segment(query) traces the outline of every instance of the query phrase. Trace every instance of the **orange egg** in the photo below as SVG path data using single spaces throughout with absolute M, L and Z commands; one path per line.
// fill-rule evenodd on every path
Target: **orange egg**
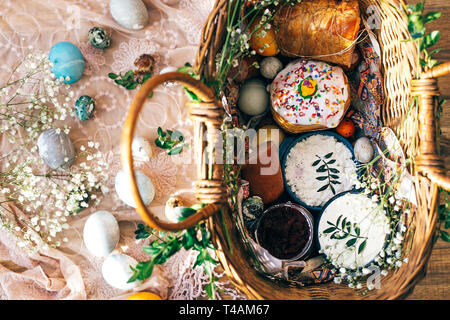
M 252 34 L 249 43 L 252 49 L 256 51 L 257 54 L 264 56 L 273 56 L 279 53 L 280 49 L 276 41 L 276 37 L 275 32 L 272 25 L 269 29 L 265 29 L 270 23 L 264 24 L 257 30 L 256 29 L 262 18 L 256 18 L 251 25 L 249 29 Z
M 153 293 L 147 292 L 138 292 L 126 298 L 126 300 L 162 300 L 159 296 Z
M 352 136 L 355 132 L 355 126 L 353 122 L 349 118 L 345 118 L 336 128 L 337 133 L 343 136 L 343 137 L 348 138 Z

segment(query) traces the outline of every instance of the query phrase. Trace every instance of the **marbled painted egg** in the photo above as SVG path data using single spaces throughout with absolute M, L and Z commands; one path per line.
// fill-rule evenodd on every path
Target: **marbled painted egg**
M 100 27 L 94 27 L 89 30 L 88 35 L 88 39 L 91 45 L 95 47 L 96 48 L 104 50 L 105 49 L 109 48 L 111 44 L 111 39 L 104 29 Z
M 148 21 L 148 12 L 146 7 L 142 0 L 110 0 L 110 10 L 111 14 L 115 21 L 125 28 L 133 30 L 138 30 L 142 29 L 147 25 Z
M 128 281 L 134 273 L 129 266 L 135 268 L 137 264 L 136 260 L 129 256 L 124 254 L 112 254 L 105 259 L 102 265 L 102 274 L 105 281 L 110 285 L 115 288 L 124 290 L 128 290 L 133 288 L 140 284 L 140 281 L 138 280 L 134 282 L 128 283 Z
M 274 79 L 277 75 L 283 68 L 283 64 L 282 63 L 278 58 L 274 57 L 265 57 L 260 63 L 260 71 L 262 76 L 268 79 Z
M 135 136 L 133 139 L 131 149 L 132 147 L 132 153 L 134 160 L 145 161 L 149 161 L 149 160 L 152 155 L 152 149 L 149 141 L 145 138 L 141 136 Z
M 355 142 L 354 151 L 355 156 L 356 160 L 362 163 L 368 163 L 373 158 L 374 152 L 372 145 L 370 141 L 367 137 L 361 137 Z
M 256 230 L 256 222 L 259 216 L 263 213 L 264 209 L 264 204 L 262 200 L 259 196 L 253 196 L 248 198 L 243 202 L 242 207 L 242 211 L 245 225 L 248 230 L 252 233 Z
M 64 133 L 62 129 L 48 129 L 39 136 L 37 144 L 40 156 L 46 165 L 55 170 L 67 170 L 73 163 L 75 159 L 75 149 L 68 135 Z
M 91 254 L 100 257 L 104 257 L 110 254 L 114 250 L 118 243 L 120 238 L 120 232 L 118 223 L 114 216 L 107 211 L 98 211 L 90 215 L 85 224 L 83 232 L 83 237 L 84 243 Z
M 264 209 L 264 204 L 260 196 L 253 196 L 248 198 L 244 201 L 242 205 L 242 209 L 244 220 L 254 220 L 256 219 L 263 213 Z
M 78 118 L 82 121 L 84 121 L 88 120 L 93 116 L 95 109 L 95 100 L 88 96 L 82 96 L 77 99 L 77 100 L 75 104 L 75 113 Z
M 63 79 L 63 83 L 71 84 L 76 82 L 80 80 L 83 74 L 85 65 L 85 61 L 81 52 L 77 46 L 72 43 L 68 42 L 59 42 L 52 47 L 49 54 L 49 59 L 53 64 L 52 71 L 58 79 Z
M 239 93 L 238 106 L 241 111 L 248 115 L 253 116 L 260 115 L 264 113 L 267 109 L 269 104 L 269 95 L 266 89 L 266 87 L 263 81 L 256 79 L 252 79 L 245 82 L 241 88 Z
M 131 190 L 132 188 L 130 179 L 124 171 L 119 171 L 116 176 L 115 181 L 115 189 L 117 194 L 122 201 L 129 206 L 136 208 L 137 206 L 135 201 Z M 155 190 L 152 182 L 150 178 L 140 171 L 135 171 L 135 172 L 138 189 L 141 197 L 143 201 L 146 206 L 150 204 L 153 200 L 155 195 Z

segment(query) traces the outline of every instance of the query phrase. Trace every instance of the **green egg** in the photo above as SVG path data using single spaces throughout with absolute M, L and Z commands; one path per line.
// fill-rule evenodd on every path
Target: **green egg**
M 78 118 L 82 121 L 84 121 L 88 120 L 92 117 L 95 110 L 95 102 L 91 97 L 87 96 L 82 96 L 80 97 L 79 97 L 75 104 L 75 113 Z

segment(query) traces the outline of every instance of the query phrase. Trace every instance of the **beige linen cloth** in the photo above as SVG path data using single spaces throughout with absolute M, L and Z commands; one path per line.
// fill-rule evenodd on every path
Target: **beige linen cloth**
M 82 123 L 76 119 L 70 118 L 65 122 L 73 128 L 69 135 L 75 146 L 91 141 L 98 142 L 109 166 L 109 193 L 101 198 L 100 204 L 89 208 L 69 220 L 70 229 L 63 233 L 70 241 L 59 248 L 37 253 L 31 256 L 20 249 L 8 232 L 0 230 L 0 299 L 123 299 L 133 292 L 111 288 L 102 278 L 101 267 L 104 258 L 95 257 L 89 253 L 83 243 L 82 235 L 84 223 L 89 215 L 98 210 L 109 210 L 119 221 L 121 236 L 116 252 L 128 254 L 139 261 L 147 260 L 148 256 L 140 248 L 149 241 L 135 241 L 134 232 L 140 219 L 135 211 L 120 201 L 114 191 L 114 177 L 120 168 L 119 145 L 122 125 L 135 91 L 128 91 L 114 83 L 106 74 L 113 72 L 118 73 L 132 69 L 135 59 L 143 53 L 152 54 L 156 59 L 155 74 L 167 67 L 181 67 L 187 62 L 193 63 L 203 24 L 213 6 L 214 0 L 144 0 L 149 13 L 149 24 L 141 31 L 131 31 L 121 27 L 110 17 L 108 0 L 0 0 L 0 82 L 5 81 L 14 66 L 23 57 L 28 46 L 47 53 L 52 45 L 60 41 L 70 41 L 80 48 L 86 60 L 85 74 L 82 79 L 70 88 L 75 92 L 74 99 L 82 95 L 89 95 L 96 100 L 96 112 L 94 118 Z M 165 299 L 192 299 L 204 296 L 203 286 L 208 280 L 201 267 L 192 268 L 196 256 L 195 252 L 183 250 L 162 266 L 155 268 L 153 276 L 133 291 L 145 290 L 155 292 Z M 157 89 L 152 99 L 148 101 L 140 117 L 137 133 L 154 142 L 157 126 L 181 130 L 187 138 L 191 136 L 191 123 L 187 117 L 185 94 L 180 86 L 166 86 Z M 168 196 L 177 190 L 192 190 L 193 164 L 183 164 L 178 157 L 178 163 L 153 144 L 153 155 L 149 161 L 136 164 L 138 168 L 146 173 L 152 180 L 157 193 L 150 207 L 161 215 Z M 87 31 L 94 26 L 102 26 L 112 36 L 112 46 L 105 51 L 93 48 L 88 42 Z M 222 286 L 228 297 L 241 298 L 236 290 Z M 10 145 L 0 136 L 0 153 L 6 153 Z M 12 208 L 17 214 L 27 220 L 27 215 L 16 208 Z

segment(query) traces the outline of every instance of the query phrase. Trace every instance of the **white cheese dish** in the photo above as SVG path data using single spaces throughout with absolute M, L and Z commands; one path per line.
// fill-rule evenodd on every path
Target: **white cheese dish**
M 357 171 L 356 164 L 353 159 L 352 151 L 348 146 L 341 142 L 334 136 L 326 134 L 318 133 L 300 140 L 289 150 L 284 163 L 283 170 L 286 186 L 290 194 L 304 205 L 314 209 L 319 209 L 334 196 L 338 194 L 352 189 L 357 181 Z
M 362 193 L 348 192 L 338 196 L 325 207 L 318 223 L 318 238 L 321 251 L 334 266 L 338 268 L 344 268 L 354 270 L 368 265 L 375 259 L 384 248 L 386 243 L 388 234 L 390 234 L 390 226 L 388 217 L 382 207 Z

